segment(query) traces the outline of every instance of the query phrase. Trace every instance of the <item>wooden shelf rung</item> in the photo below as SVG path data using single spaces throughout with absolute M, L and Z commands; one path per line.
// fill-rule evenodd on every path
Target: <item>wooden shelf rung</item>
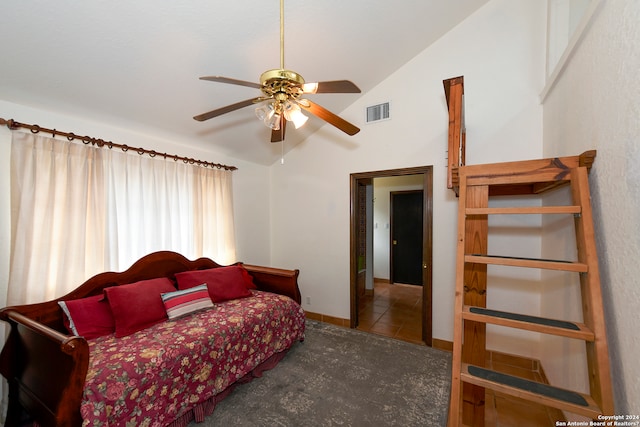
M 465 305 L 462 313 L 463 319 L 484 323 L 508 327 L 535 332 L 587 341 L 595 341 L 595 334 L 585 324 L 577 322 L 546 318 L 539 317 L 488 309 L 482 307 L 478 307 Z
M 492 208 L 488 207 L 484 208 L 467 208 L 465 212 L 467 216 L 472 215 L 508 214 L 581 214 L 581 206 L 538 206 L 536 207 L 532 206 L 530 207 L 496 207 Z
M 597 419 L 602 412 L 592 397 L 588 395 L 544 384 L 514 376 L 463 363 L 461 373 L 461 380 L 472 384 L 543 405 L 556 408 L 593 419 Z
M 587 272 L 588 268 L 587 264 L 576 262 L 557 260 L 552 260 L 528 258 L 512 257 L 490 255 L 468 254 L 464 257 L 465 262 L 470 263 L 493 265 L 497 265 L 532 268 L 576 272 Z

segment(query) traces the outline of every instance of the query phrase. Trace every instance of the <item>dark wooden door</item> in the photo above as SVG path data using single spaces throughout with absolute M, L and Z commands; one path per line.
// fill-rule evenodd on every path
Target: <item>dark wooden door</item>
M 417 285 L 423 285 L 423 190 L 411 191 L 391 192 L 391 274 L 392 282 Z

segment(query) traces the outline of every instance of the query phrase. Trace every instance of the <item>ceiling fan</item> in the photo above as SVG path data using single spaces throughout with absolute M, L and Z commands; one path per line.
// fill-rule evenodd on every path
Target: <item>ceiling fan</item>
M 266 71 L 260 76 L 260 83 L 256 83 L 219 76 L 211 76 L 199 77 L 204 80 L 256 88 L 262 90 L 262 95 L 242 101 L 195 116 L 194 120 L 203 121 L 252 105 L 269 102 L 256 108 L 255 112 L 259 119 L 263 121 L 265 125 L 272 129 L 271 142 L 279 142 L 284 140 L 287 121 L 291 121 L 297 129 L 309 119 L 300 110 L 305 110 L 350 135 L 355 135 L 360 129 L 320 105 L 302 97 L 306 94 L 325 93 L 361 93 L 360 89 L 353 83 L 347 80 L 341 80 L 312 83 L 306 83 L 302 76 L 295 72 L 284 68 L 284 0 L 280 0 L 280 68 Z

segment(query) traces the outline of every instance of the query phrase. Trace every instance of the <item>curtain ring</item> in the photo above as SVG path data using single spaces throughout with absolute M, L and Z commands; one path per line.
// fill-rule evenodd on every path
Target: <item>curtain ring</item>
M 40 126 L 36 124 L 34 124 L 30 129 L 30 131 L 34 134 L 36 134 L 40 132 Z
M 69 133 L 67 136 L 67 138 L 69 141 L 73 141 L 75 139 L 75 135 L 73 133 Z
M 150 150 L 152 151 L 148 151 L 150 152 L 148 153 L 151 158 L 152 156 L 152 158 L 156 156 L 157 152 L 156 154 L 155 150 Z
M 144 148 L 139 148 L 137 150 L 136 148 L 136 152 L 140 155 L 143 155 L 145 152 Z
M 83 137 L 82 140 L 83 144 L 87 145 L 91 142 L 91 138 L 90 138 L 87 136 Z
M 127 152 L 129 149 L 129 147 L 125 144 L 124 146 L 123 144 L 121 148 L 123 152 Z
M 52 132 L 52 138 L 55 138 L 56 134 L 56 129 L 53 129 Z
M 110 141 L 107 143 L 107 147 L 110 149 L 114 148 L 113 147 L 113 143 L 114 142 Z

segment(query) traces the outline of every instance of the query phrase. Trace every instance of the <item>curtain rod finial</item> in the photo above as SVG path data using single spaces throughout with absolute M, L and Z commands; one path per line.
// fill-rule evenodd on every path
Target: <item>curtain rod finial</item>
M 7 120 L 2 118 L 0 118 L 0 125 L 5 125 L 11 130 L 15 130 L 19 128 L 19 123 L 12 119 Z

